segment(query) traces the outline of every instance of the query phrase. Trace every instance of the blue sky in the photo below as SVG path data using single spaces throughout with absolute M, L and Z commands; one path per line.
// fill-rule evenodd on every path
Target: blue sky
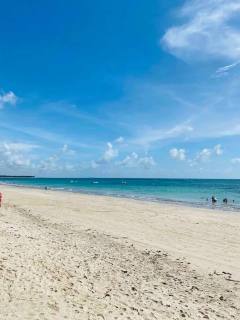
M 240 89 L 240 0 L 187 0 L 89 1 L 62 1 L 20 2 L 11 0 L 0 5 L 3 15 L 0 20 L 0 174 L 33 174 L 38 176 L 81 177 L 165 177 L 240 178 Z

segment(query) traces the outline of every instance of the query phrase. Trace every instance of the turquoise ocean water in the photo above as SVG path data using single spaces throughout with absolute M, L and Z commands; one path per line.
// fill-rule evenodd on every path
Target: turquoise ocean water
M 78 192 L 125 197 L 155 201 L 177 202 L 195 205 L 212 207 L 210 200 L 212 195 L 216 196 L 218 200 L 217 206 L 226 209 L 240 209 L 240 180 L 234 180 L 192 179 L 126 179 L 84 178 L 0 178 L 0 183 L 5 184 L 9 184 L 30 187 L 43 188 L 47 186 L 49 189 L 58 190 L 64 190 L 74 192 Z M 222 201 L 225 196 L 229 200 L 228 205 L 223 205 Z

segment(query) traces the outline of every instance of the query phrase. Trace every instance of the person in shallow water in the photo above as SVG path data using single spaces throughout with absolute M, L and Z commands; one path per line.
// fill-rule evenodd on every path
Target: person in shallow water
M 217 198 L 214 196 L 212 196 L 211 201 L 212 199 L 212 204 L 216 204 L 217 202 Z
M 224 198 L 223 201 L 224 204 L 227 204 L 228 203 L 228 199 L 226 198 Z

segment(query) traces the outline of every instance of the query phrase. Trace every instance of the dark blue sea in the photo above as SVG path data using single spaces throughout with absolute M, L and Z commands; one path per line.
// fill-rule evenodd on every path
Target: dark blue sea
M 182 203 L 200 206 L 207 206 L 212 207 L 210 199 L 213 194 L 218 200 L 216 207 L 220 207 L 226 209 L 240 209 L 240 180 L 210 179 L 138 179 L 130 178 L 126 179 L 114 178 L 41 178 L 0 178 L 0 183 L 5 184 L 9 184 L 29 187 L 44 188 L 46 187 L 53 190 L 61 190 L 94 194 L 133 198 L 154 201 L 161 201 Z M 227 206 L 222 203 L 223 198 L 227 198 L 228 202 Z

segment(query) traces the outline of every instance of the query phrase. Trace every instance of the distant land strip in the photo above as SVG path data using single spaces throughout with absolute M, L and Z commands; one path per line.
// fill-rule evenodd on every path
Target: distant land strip
M 0 178 L 35 178 L 35 176 L 27 176 L 29 175 L 24 176 L 20 175 L 22 176 L 18 176 L 6 175 L 0 175 Z

